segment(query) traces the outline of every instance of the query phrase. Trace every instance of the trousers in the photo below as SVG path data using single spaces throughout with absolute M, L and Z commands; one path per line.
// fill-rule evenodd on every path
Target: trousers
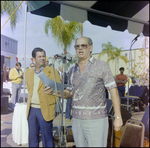
M 125 93 L 125 86 L 117 86 L 119 94 L 120 97 L 124 97 Z
M 52 131 L 53 125 L 53 120 L 47 122 L 43 117 L 42 112 L 41 114 L 41 110 L 40 108 L 36 108 L 30 107 L 30 110 L 28 120 L 29 137 L 29 147 L 39 147 L 39 131 L 41 131 L 41 132 L 43 147 L 53 147 L 53 135 Z
M 72 98 L 68 98 L 70 99 L 67 99 L 66 108 L 65 114 L 66 118 L 67 119 L 71 119 L 72 118 L 71 113 L 71 106 Z
M 72 127 L 73 135 L 76 146 L 77 147 L 105 147 L 107 146 L 108 128 L 109 124 L 108 121 L 108 117 L 103 118 L 90 120 L 85 120 L 74 118 L 72 120 Z
M 21 91 L 22 84 L 14 83 L 12 83 L 12 92 L 11 103 L 11 107 L 10 105 L 11 109 L 15 110 L 14 109 L 15 105 L 18 101 L 19 102 Z

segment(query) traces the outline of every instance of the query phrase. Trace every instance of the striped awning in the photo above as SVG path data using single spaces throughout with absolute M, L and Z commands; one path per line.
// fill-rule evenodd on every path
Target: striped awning
M 62 16 L 63 19 L 76 22 L 80 22 L 82 23 L 87 20 L 93 24 L 93 25 L 97 25 L 103 27 L 111 26 L 112 30 L 123 31 L 125 31 L 127 28 L 130 33 L 137 34 L 143 33 L 145 37 L 146 36 L 149 36 L 149 1 L 27 1 L 27 11 L 37 15 L 53 18 L 59 15 Z

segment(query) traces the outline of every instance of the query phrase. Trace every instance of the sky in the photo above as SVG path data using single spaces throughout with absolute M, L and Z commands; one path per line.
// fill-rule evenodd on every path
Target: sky
M 47 36 L 44 31 L 44 25 L 47 19 L 51 19 L 50 18 L 36 15 L 32 14 L 29 12 L 27 12 L 27 21 L 26 42 L 26 66 L 28 67 L 31 62 L 30 57 L 31 59 L 31 54 L 32 50 L 36 47 L 40 47 L 44 49 L 46 52 L 46 56 L 51 57 L 52 57 L 56 54 L 60 54 L 63 53 L 63 49 L 59 46 L 58 46 L 56 41 L 52 38 L 51 33 L 50 31 L 48 36 Z M 93 41 L 93 54 L 95 53 L 99 53 L 103 50 L 102 49 L 101 45 L 104 43 L 108 43 L 108 40 L 114 46 L 118 47 L 119 48 L 123 47 L 123 50 L 127 50 L 130 49 L 130 45 L 132 40 L 136 37 L 136 34 L 132 34 L 128 32 L 128 29 L 123 32 L 116 31 L 112 30 L 110 26 L 107 27 L 107 28 L 94 25 L 87 21 L 86 20 L 83 24 L 83 36 L 85 36 L 90 37 Z M 1 30 L 1 34 L 14 39 L 18 41 L 18 55 L 17 53 L 18 60 L 23 62 L 24 53 L 24 40 L 25 12 L 25 2 L 23 2 L 22 5 L 22 13 L 19 18 L 17 22 L 16 27 L 12 33 L 12 31 L 10 25 L 10 19 Z M 144 36 L 140 36 L 133 46 L 132 45 L 132 49 L 141 48 L 142 48 L 143 40 L 144 40 Z M 74 40 L 68 50 L 69 54 L 75 55 L 74 42 Z M 6 22 L 9 17 L 9 16 L 5 14 L 5 15 L 1 16 L 1 27 Z

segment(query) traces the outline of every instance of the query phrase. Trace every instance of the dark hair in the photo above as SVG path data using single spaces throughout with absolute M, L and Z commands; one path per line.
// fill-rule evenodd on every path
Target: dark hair
M 124 67 L 120 67 L 119 71 L 120 70 L 124 70 Z
M 19 66 L 19 64 L 21 68 L 21 64 L 22 63 L 18 62 L 17 61 L 16 66 Z
M 49 67 L 53 65 L 51 62 L 49 65 Z
M 45 55 L 46 58 L 46 53 L 42 48 L 37 47 L 33 49 L 32 53 L 32 57 L 35 58 L 36 58 L 36 52 L 43 52 L 44 51 Z

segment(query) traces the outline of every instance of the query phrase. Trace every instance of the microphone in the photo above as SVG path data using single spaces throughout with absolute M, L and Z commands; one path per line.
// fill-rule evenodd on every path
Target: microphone
M 139 34 L 132 40 L 132 43 L 135 39 L 135 42 L 140 35 Z
M 53 56 L 55 57 L 53 58 L 57 59 L 61 59 L 66 58 L 66 60 L 75 62 L 76 61 L 76 57 L 74 57 L 67 55 L 61 54 L 57 54 Z

